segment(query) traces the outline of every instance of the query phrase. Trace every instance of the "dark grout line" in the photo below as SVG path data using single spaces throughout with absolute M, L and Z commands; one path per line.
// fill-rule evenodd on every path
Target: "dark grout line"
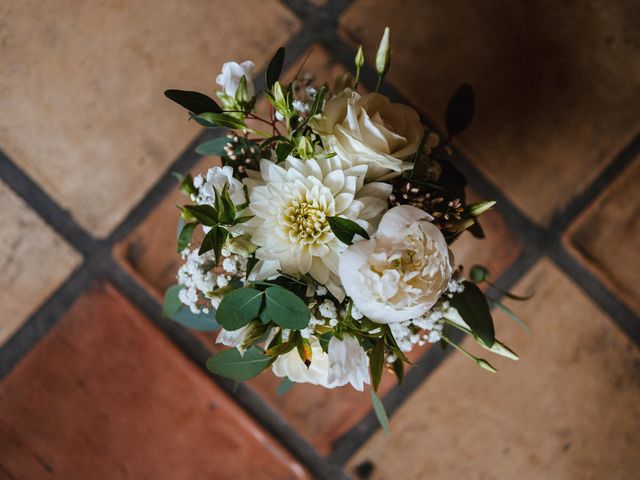
M 58 320 L 70 306 L 84 291 L 87 286 L 91 283 L 94 276 L 86 262 L 70 274 L 64 282 L 39 308 L 30 318 L 25 321 L 18 331 L 14 333 L 0 349 L 0 380 L 7 376 L 20 361 L 35 347 L 39 340 L 45 337 Z

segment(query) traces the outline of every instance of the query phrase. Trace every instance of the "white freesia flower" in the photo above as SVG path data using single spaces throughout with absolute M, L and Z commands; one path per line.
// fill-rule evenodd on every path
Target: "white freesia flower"
M 235 62 L 228 62 L 223 64 L 222 71 L 216 78 L 216 83 L 221 86 L 225 94 L 231 97 L 235 96 L 241 78 L 244 74 L 246 78 L 249 97 L 253 97 L 255 94 L 255 88 L 252 79 L 252 74 L 255 67 L 254 63 L 250 61 L 245 61 L 239 64 Z
M 329 360 L 329 366 L 328 383 L 335 386 L 340 386 L 350 383 L 357 390 L 362 391 L 365 384 L 369 384 L 370 380 L 368 366 L 368 358 L 365 351 L 361 346 L 357 339 L 350 335 L 344 335 L 343 340 L 333 336 L 329 342 L 328 350 Z
M 419 317 L 431 308 L 446 289 L 452 272 L 447 244 L 441 232 L 431 222 L 432 216 L 415 207 L 403 205 L 390 209 L 381 219 L 375 239 L 355 243 L 342 253 L 339 264 L 339 274 L 346 291 L 360 311 L 373 321 L 380 323 L 400 322 Z
M 242 346 L 247 336 L 250 332 L 254 325 L 252 323 L 233 331 L 231 331 L 221 328 L 216 339 L 216 344 L 222 344 L 228 346 L 237 348 L 243 354 L 245 350 Z
M 323 350 L 317 337 L 311 336 L 309 340 L 312 352 L 311 363 L 308 368 L 301 359 L 296 348 L 283 355 L 279 355 L 273 364 L 272 369 L 274 374 L 279 377 L 287 377 L 292 381 L 298 383 L 309 383 L 322 386 L 328 388 L 333 388 L 337 385 L 330 384 L 328 380 L 329 372 L 329 355 Z
M 233 168 L 230 166 L 219 167 L 219 165 L 209 169 L 207 173 L 206 179 L 199 188 L 199 194 L 197 199 L 197 203 L 211 205 L 215 204 L 215 191 L 221 194 L 226 184 L 228 184 L 228 190 L 230 198 L 235 205 L 240 205 L 246 203 L 246 200 L 243 183 L 237 179 L 233 177 Z
M 334 151 L 348 165 L 368 164 L 367 180 L 388 179 L 411 167 L 411 162 L 404 161 L 416 152 L 419 146 L 424 130 L 417 112 L 406 105 L 391 102 L 388 98 L 378 93 L 360 94 L 347 88 L 327 102 L 323 113 L 316 116 L 309 122 L 313 129 L 320 135 L 327 150 Z
M 339 282 L 338 271 L 339 255 L 347 246 L 337 239 L 330 228 L 327 217 L 340 216 L 354 221 L 370 233 L 374 231 L 381 214 L 386 210 L 391 186 L 381 182 L 364 183 L 367 167 L 363 165 L 343 169 L 340 160 L 336 158 L 311 159 L 304 161 L 291 156 L 286 160 L 284 168 L 268 160 L 261 160 L 260 172 L 249 172 L 250 178 L 245 179 L 250 200 L 249 211 L 254 217 L 244 225 L 245 231 L 251 235 L 251 241 L 260 247 L 255 253 L 260 262 L 254 269 L 256 279 L 267 278 L 279 271 L 296 276 L 308 274 L 320 284 L 325 286 L 341 301 L 345 294 Z

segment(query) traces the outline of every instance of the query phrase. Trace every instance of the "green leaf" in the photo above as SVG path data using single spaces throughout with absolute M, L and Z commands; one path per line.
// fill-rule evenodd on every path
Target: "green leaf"
M 245 216 L 236 217 L 233 222 L 235 226 L 235 224 L 239 224 L 244 223 L 254 218 L 254 215 L 247 215 Z
M 269 364 L 270 358 L 264 354 L 256 346 L 251 346 L 243 355 L 235 348 L 223 351 L 209 358 L 207 362 L 207 369 L 212 373 L 232 379 L 240 381 L 246 381 L 256 376 L 264 370 Z
M 177 252 L 179 253 L 189 246 L 194 230 L 198 224 L 195 222 L 185 224 L 180 232 L 178 237 L 178 241 Z
M 365 229 L 356 223 L 348 219 L 340 217 L 327 217 L 327 220 L 334 234 L 339 240 L 348 245 L 352 245 L 354 236 L 357 234 L 369 240 L 369 236 Z
M 293 149 L 294 145 L 287 143 L 281 143 L 277 145 L 276 150 L 276 154 L 278 163 L 284 161 L 289 155 Z
M 284 63 L 285 51 L 284 47 L 280 47 L 276 52 L 272 58 L 267 68 L 265 76 L 266 83 L 265 84 L 267 89 L 271 89 L 273 85 L 279 78 L 283 68 Z
M 475 102 L 473 88 L 467 84 L 463 84 L 457 89 L 448 105 L 445 117 L 447 131 L 450 137 L 462 133 L 470 124 L 474 114 L 475 106 Z
M 485 234 L 483 229 L 478 220 L 476 219 L 474 223 L 467 229 L 473 236 L 474 237 L 479 239 L 483 239 L 485 238 Z
M 308 326 L 310 318 L 310 313 L 307 304 L 296 295 L 283 287 L 270 287 L 265 290 L 266 302 L 266 311 L 271 320 L 277 324 L 285 328 L 296 330 L 304 329 Z
M 263 299 L 263 292 L 257 290 L 249 287 L 245 287 L 233 291 L 225 295 L 220 304 L 217 310 L 217 319 L 218 323 L 227 330 L 231 331 L 236 330 L 246 325 L 258 316 Z
M 321 112 L 322 110 L 324 98 L 326 94 L 327 88 L 323 84 L 317 91 L 315 96 L 314 101 L 310 109 L 309 118 Z
M 493 304 L 504 312 L 522 328 L 528 333 L 530 333 L 530 330 L 526 322 L 522 319 L 510 309 L 500 302 L 494 300 Z
M 246 127 L 246 126 L 243 120 L 233 116 L 227 114 L 221 113 L 215 113 L 207 112 L 191 117 L 197 120 L 202 120 L 214 126 L 225 127 L 233 129 L 241 129 Z
M 188 213 L 197 219 L 201 223 L 206 226 L 211 226 L 216 225 L 217 212 L 212 206 L 208 205 L 185 205 L 180 208 Z
M 216 321 L 215 313 L 212 309 L 207 313 L 193 314 L 188 307 L 181 303 L 178 296 L 180 291 L 183 287 L 178 284 L 172 286 L 166 291 L 163 304 L 163 315 L 186 327 L 202 331 L 214 331 L 219 329 L 219 325 Z
M 399 385 L 403 382 L 404 376 L 404 363 L 399 357 L 392 365 L 393 370 L 398 380 Z
M 385 344 L 384 337 L 380 337 L 376 342 L 374 346 L 369 355 L 370 361 L 370 367 L 372 379 L 372 385 L 374 390 L 377 391 L 382 375 L 383 370 L 384 366 L 384 358 Z
M 201 255 L 213 249 L 215 256 L 215 264 L 218 265 L 220 259 L 222 248 L 224 245 L 229 234 L 227 230 L 221 227 L 217 226 L 211 229 L 205 236 L 199 250 L 198 255 Z
M 215 101 L 206 95 L 198 92 L 173 89 L 169 89 L 164 92 L 165 96 L 188 110 L 196 115 L 208 112 L 220 113 L 222 111 Z
M 202 155 L 222 156 L 226 155 L 224 148 L 229 142 L 229 140 L 226 135 L 221 136 L 221 137 L 205 142 L 197 146 L 195 152 Z
M 193 177 L 189 174 L 183 175 L 177 172 L 172 172 L 172 174 L 179 182 L 179 188 L 181 192 L 188 196 L 197 193 L 197 189 L 195 187 L 193 183 Z
M 455 293 L 450 302 L 453 307 L 457 309 L 459 313 L 470 328 L 488 347 L 492 346 L 495 339 L 495 334 L 493 322 L 485 294 L 473 283 L 465 280 L 463 292 Z
M 216 199 L 216 208 L 218 212 L 218 222 L 224 224 L 231 224 L 235 218 L 235 206 L 233 202 L 230 197 L 229 190 L 229 184 L 226 182 L 223 188 L 222 193 L 220 193 L 214 188 L 215 195 Z
M 281 396 L 287 393 L 291 390 L 295 383 L 288 378 L 289 377 L 284 377 L 284 378 L 277 388 L 276 390 L 276 394 L 277 396 Z
M 370 390 L 372 406 L 375 414 L 377 418 L 385 433 L 385 434 L 389 435 L 389 422 L 388 417 L 383 404 L 379 397 L 375 394 L 374 390 Z

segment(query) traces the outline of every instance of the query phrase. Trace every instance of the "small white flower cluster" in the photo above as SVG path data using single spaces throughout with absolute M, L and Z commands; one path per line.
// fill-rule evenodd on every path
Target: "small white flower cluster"
M 392 333 L 400 349 L 404 352 L 411 351 L 415 345 L 422 346 L 427 343 L 435 343 L 441 340 L 444 323 L 444 312 L 449 306 L 449 302 L 445 301 L 439 303 L 426 313 L 417 318 L 402 322 L 389 324 Z M 387 358 L 391 364 L 396 358 Z
M 209 311 L 208 305 L 201 308 L 204 299 L 215 309 L 222 300 L 214 294 L 215 290 L 227 286 L 235 274 L 246 270 L 246 259 L 232 253 L 226 249 L 222 248 L 223 266 L 224 271 L 219 273 L 214 272 L 215 264 L 215 255 L 212 250 L 199 256 L 197 249 L 191 250 L 187 248 L 180 253 L 185 263 L 178 269 L 177 279 L 182 288 L 179 292 L 179 298 L 182 303 L 189 307 L 193 314 L 205 313 Z

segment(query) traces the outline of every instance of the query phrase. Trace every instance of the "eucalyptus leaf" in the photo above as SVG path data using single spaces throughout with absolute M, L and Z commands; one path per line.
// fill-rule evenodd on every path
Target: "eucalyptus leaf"
M 235 348 L 223 351 L 210 357 L 207 363 L 207 369 L 212 373 L 235 380 L 242 381 L 248 380 L 256 376 L 264 370 L 269 364 L 270 358 L 263 353 L 255 346 L 251 346 L 243 355 Z
M 285 51 L 284 47 L 280 47 L 275 53 L 270 62 L 267 68 L 265 76 L 266 83 L 265 84 L 267 89 L 271 89 L 273 85 L 279 78 L 283 68 L 285 55 Z
M 522 328 L 528 333 L 530 333 L 529 325 L 523 320 L 509 308 L 500 302 L 494 300 L 493 305 L 497 307 L 504 312 Z
M 265 290 L 266 302 L 265 309 L 270 319 L 277 324 L 285 328 L 296 330 L 304 329 L 308 326 L 310 319 L 310 313 L 307 304 L 295 294 L 284 288 L 280 287 L 269 287 Z
M 369 236 L 365 229 L 356 223 L 348 219 L 334 216 L 335 217 L 327 217 L 327 220 L 334 234 L 339 240 L 348 245 L 352 245 L 354 236 L 357 234 L 369 240 Z
M 475 101 L 473 88 L 467 84 L 463 84 L 457 89 L 448 105 L 445 117 L 447 131 L 450 137 L 462 133 L 468 127 L 472 120 L 475 109 Z
M 196 153 L 203 155 L 222 156 L 226 155 L 224 148 L 229 142 L 229 140 L 226 135 L 221 136 L 221 137 L 205 142 L 201 144 L 196 147 Z
M 186 327 L 202 331 L 214 331 L 219 329 L 219 325 L 216 321 L 215 312 L 211 310 L 207 313 L 195 314 L 179 300 L 179 292 L 183 287 L 177 284 L 170 287 L 165 293 L 162 312 L 165 317 L 169 318 Z
M 293 387 L 295 383 L 288 378 L 289 377 L 284 377 L 284 378 L 277 388 L 276 390 L 276 394 L 277 396 L 281 396 L 289 392 Z
M 375 414 L 386 435 L 389 435 L 389 422 L 388 417 L 386 411 L 382 402 L 373 389 L 370 390 L 372 406 Z
M 482 291 L 472 282 L 464 281 L 464 291 L 455 293 L 451 299 L 450 303 L 459 313 L 465 322 L 478 337 L 484 342 L 486 346 L 491 347 L 495 339 L 495 332 L 493 322 L 486 297 Z
M 198 92 L 173 89 L 169 89 L 164 92 L 165 96 L 188 110 L 196 115 L 207 112 L 219 113 L 222 111 L 215 101 L 206 95 Z
M 197 225 L 196 221 L 184 225 L 182 229 L 179 234 L 178 239 L 177 252 L 179 253 L 189 246 L 193 233 Z
M 263 301 L 263 292 L 257 290 L 249 287 L 245 287 L 233 291 L 226 294 L 222 300 L 217 310 L 217 320 L 220 325 L 227 330 L 233 331 L 243 327 L 257 317 Z

